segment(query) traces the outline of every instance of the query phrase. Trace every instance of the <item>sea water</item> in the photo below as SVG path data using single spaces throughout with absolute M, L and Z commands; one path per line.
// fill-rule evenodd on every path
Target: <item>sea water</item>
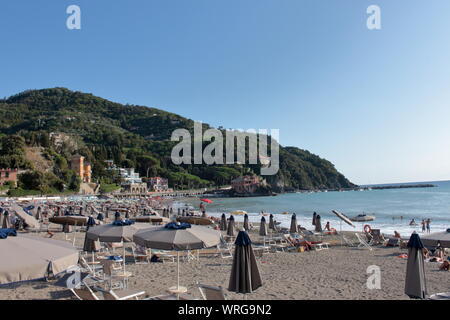
M 250 222 L 259 222 L 261 218 L 261 211 L 273 214 L 275 220 L 281 222 L 281 226 L 289 227 L 292 213 L 296 213 L 298 223 L 308 229 L 313 229 L 312 222 L 313 211 L 321 216 L 322 227 L 328 221 L 335 230 L 361 231 L 364 225 L 368 224 L 373 228 L 380 228 L 382 233 L 393 234 L 394 230 L 399 232 L 403 236 L 409 236 L 414 230 L 422 234 L 421 223 L 422 219 L 431 219 L 431 232 L 443 231 L 450 227 L 450 181 L 440 181 L 436 182 L 427 182 L 437 187 L 423 188 L 389 189 L 379 190 L 331 192 L 297 193 L 280 194 L 274 197 L 218 198 L 211 198 L 213 204 L 207 204 L 207 215 L 219 216 L 223 213 L 228 214 L 235 210 L 244 210 L 248 213 Z M 333 214 L 331 210 L 336 210 L 350 217 L 363 213 L 377 217 L 373 222 L 354 222 L 355 228 L 348 225 Z M 198 209 L 199 200 L 192 198 L 184 201 Z M 413 218 L 417 222 L 416 226 L 408 225 Z M 239 222 L 243 220 L 243 216 L 235 216 L 235 220 Z M 290 214 L 281 214 L 286 211 Z M 265 216 L 267 222 L 269 217 Z

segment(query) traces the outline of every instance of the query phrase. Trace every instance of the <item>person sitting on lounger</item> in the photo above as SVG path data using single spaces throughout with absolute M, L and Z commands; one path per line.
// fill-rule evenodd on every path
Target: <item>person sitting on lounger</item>
M 450 269 L 450 262 L 446 260 L 447 261 L 444 261 L 442 265 L 439 268 L 439 270 L 444 271 L 449 271 Z
M 156 254 L 152 255 L 152 256 L 150 260 L 150 262 L 153 262 L 158 263 L 162 262 L 162 261 L 157 254 Z
M 325 226 L 324 229 L 328 231 L 331 231 L 330 224 L 330 222 L 328 221 Z

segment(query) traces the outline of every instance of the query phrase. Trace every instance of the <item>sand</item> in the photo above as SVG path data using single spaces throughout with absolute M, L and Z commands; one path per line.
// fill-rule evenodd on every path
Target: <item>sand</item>
M 366 249 L 337 246 L 333 246 L 328 250 L 305 252 L 280 252 L 267 254 L 257 258 L 259 268 L 264 285 L 251 294 L 247 295 L 247 299 L 350 299 L 354 300 L 361 299 L 409 299 L 404 293 L 404 280 L 407 260 L 397 257 L 401 253 L 407 252 L 398 248 L 377 247 L 372 252 Z M 180 284 L 188 288 L 188 293 L 197 298 L 201 298 L 199 291 L 196 287 L 196 282 L 227 288 L 232 260 L 218 257 L 201 256 L 199 261 L 182 262 L 180 268 L 181 275 Z M 129 280 L 129 288 L 145 290 L 149 296 L 165 294 L 168 287 L 176 285 L 176 263 L 155 263 L 134 265 L 130 256 L 127 270 L 134 274 Z M 55 286 L 55 280 L 47 281 L 34 281 L 0 288 L 0 299 L 73 299 L 69 290 Z M 426 275 L 429 294 L 450 290 L 450 272 L 438 271 L 438 263 L 426 263 Z M 379 266 L 381 273 L 381 289 L 368 289 L 366 283 L 369 276 L 366 269 L 372 265 Z M 243 299 L 242 295 L 231 293 L 225 290 L 228 299 Z M 79 233 L 77 245 L 81 247 L 84 234 Z M 54 238 L 63 239 L 63 233 L 57 233 Z

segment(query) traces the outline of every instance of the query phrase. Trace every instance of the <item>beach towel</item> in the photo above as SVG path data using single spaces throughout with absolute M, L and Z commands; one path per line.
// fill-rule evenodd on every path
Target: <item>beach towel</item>
M 183 222 L 182 223 L 178 222 L 172 222 L 165 225 L 165 228 L 170 229 L 184 229 L 191 228 L 191 224 Z
M 0 239 L 5 239 L 9 236 L 16 236 L 17 234 L 16 230 L 15 229 L 7 228 L 2 228 L 4 229 L 0 229 Z
M 122 260 L 122 257 L 120 256 L 109 256 L 108 255 L 107 260 L 120 261 Z
M 134 220 L 130 220 L 126 219 L 127 220 L 117 220 L 112 223 L 112 225 L 117 226 L 125 226 L 134 224 L 135 222 Z

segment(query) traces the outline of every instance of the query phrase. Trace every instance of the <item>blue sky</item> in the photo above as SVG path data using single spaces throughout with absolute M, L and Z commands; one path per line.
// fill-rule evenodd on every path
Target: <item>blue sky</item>
M 0 96 L 9 96 L 24 90 L 60 86 L 91 93 L 118 102 L 158 107 L 200 121 L 227 128 L 279 128 L 281 144 L 301 147 L 328 159 L 351 180 L 357 184 L 440 180 L 450 179 L 450 75 L 450 2 L 446 0 L 423 1 L 399 0 L 143 0 L 122 1 L 88 0 L 48 0 L 32 1 L 17 0 L 0 3 L 0 36 L 2 43 L 0 54 Z M 66 25 L 66 8 L 73 4 L 81 6 L 82 30 L 67 30 Z M 373 4 L 381 6 L 382 30 L 371 31 L 366 28 L 367 7 Z

